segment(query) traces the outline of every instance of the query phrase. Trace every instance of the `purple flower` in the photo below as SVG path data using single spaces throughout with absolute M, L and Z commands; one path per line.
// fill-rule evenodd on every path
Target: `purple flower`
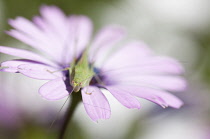
M 136 97 L 147 99 L 164 107 L 170 106 L 176 108 L 178 108 L 184 103 L 176 97 L 167 92 L 170 91 L 182 91 L 186 85 L 184 78 L 177 76 L 183 72 L 182 66 L 175 60 L 169 57 L 155 56 L 149 48 L 144 43 L 137 41 L 132 42 L 119 49 L 115 45 L 124 37 L 125 32 L 121 27 L 113 26 L 106 27 L 97 33 L 94 39 L 90 41 L 92 34 L 92 23 L 88 17 L 82 16 L 67 16 L 58 8 L 54 6 L 43 6 L 40 10 L 41 16 L 35 16 L 32 22 L 22 17 L 18 17 L 14 20 L 10 20 L 9 24 L 16 29 L 6 32 L 11 36 L 31 46 L 42 53 L 39 54 L 25 50 L 0 46 L 0 52 L 22 58 L 1 63 L 2 71 L 9 72 L 17 72 L 29 77 L 41 80 L 50 80 L 39 89 L 40 95 L 46 99 L 51 100 L 58 100 L 68 96 L 72 89 L 75 92 L 81 90 L 83 103 L 87 112 L 91 119 L 95 121 L 99 119 L 108 119 L 111 113 L 110 106 L 107 99 L 100 89 L 103 88 L 107 90 L 123 105 L 128 108 L 140 108 L 140 104 Z M 115 53 L 110 53 L 113 49 L 117 49 Z M 84 78 L 80 79 L 81 75 Z

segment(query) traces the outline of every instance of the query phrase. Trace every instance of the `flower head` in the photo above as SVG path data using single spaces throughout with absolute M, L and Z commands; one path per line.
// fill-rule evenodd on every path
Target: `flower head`
M 103 88 L 107 90 L 123 105 L 128 108 L 140 108 L 140 104 L 136 97 L 147 99 L 164 107 L 170 106 L 176 108 L 178 108 L 184 103 L 167 91 L 182 91 L 185 87 L 185 81 L 181 76 L 177 76 L 183 72 L 182 66 L 175 60 L 169 57 L 155 56 L 153 53 L 144 43 L 137 41 L 129 43 L 108 56 L 109 52 L 113 50 L 116 43 L 120 41 L 125 36 L 125 31 L 121 27 L 113 26 L 109 26 L 104 28 L 94 37 L 93 41 L 90 41 L 92 33 L 92 22 L 87 16 L 67 16 L 58 8 L 54 6 L 43 6 L 40 10 L 41 16 L 35 16 L 32 22 L 22 17 L 18 17 L 14 20 L 10 20 L 9 24 L 15 28 L 7 32 L 11 36 L 29 45 L 38 50 L 42 54 L 39 54 L 25 50 L 1 46 L 0 52 L 11 55 L 23 58 L 4 62 L 1 65 L 2 71 L 9 72 L 17 72 L 29 77 L 41 80 L 50 80 L 39 89 L 40 95 L 46 99 L 51 100 L 56 100 L 61 99 L 67 96 L 72 92 L 76 92 L 81 91 L 84 106 L 91 119 L 96 120 L 109 118 L 111 113 L 109 104 L 107 99 L 100 89 Z M 47 59 L 42 55 L 47 55 Z

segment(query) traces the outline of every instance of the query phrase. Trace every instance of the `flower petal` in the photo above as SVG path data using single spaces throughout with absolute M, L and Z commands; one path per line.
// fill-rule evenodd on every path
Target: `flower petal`
M 41 52 L 43 52 L 53 58 L 53 60 L 61 64 L 62 64 L 64 57 L 63 59 L 64 52 L 66 52 L 64 47 L 68 46 L 69 40 L 69 34 L 71 34 L 69 27 L 68 17 L 58 8 L 54 6 L 42 6 L 40 10 L 42 17 L 38 16 L 34 17 L 32 22 L 22 17 L 19 17 L 13 20 L 9 21 L 10 25 L 14 27 L 16 29 L 14 30 L 8 31 L 7 33 L 17 39 L 33 47 Z
M 136 62 L 136 64 L 134 63 L 133 65 L 123 66 L 119 64 L 118 63 L 119 67 L 115 69 L 112 67 L 114 69 L 104 70 L 104 68 L 101 72 L 101 74 L 105 74 L 107 73 L 112 76 L 113 75 L 135 76 L 138 75 L 153 75 L 162 74 L 160 75 L 169 74 L 180 74 L 184 72 L 184 70 L 182 66 L 179 62 L 174 59 L 168 57 L 152 56 L 154 57 L 149 57 L 140 61 Z
M 89 52 L 89 58 L 90 62 L 97 62 L 96 64 L 104 58 L 108 52 L 108 50 L 114 49 L 110 47 L 114 45 L 118 42 L 124 37 L 125 33 L 124 29 L 120 27 L 114 26 L 109 26 L 104 28 L 96 35 L 96 36 L 91 45 Z
M 59 77 L 63 77 L 63 75 L 61 71 L 58 71 L 61 69 L 57 69 L 46 65 L 40 64 L 25 64 L 23 65 L 19 65 L 18 67 L 18 71 L 26 76 L 37 79 L 44 80 L 50 80 L 55 79 Z
M 18 72 L 18 66 L 25 64 L 37 64 L 37 63 L 41 64 L 41 63 L 34 61 L 22 59 L 15 59 L 17 60 L 6 61 L 1 63 L 1 65 L 2 69 L 0 71 L 7 72 L 14 72 L 12 73 Z
M 147 98 L 154 102 L 156 102 L 163 106 L 163 107 L 168 105 L 169 106 L 173 107 L 174 108 L 180 108 L 183 104 L 183 103 L 180 99 L 173 95 L 164 91 L 159 90 L 150 88 L 138 87 L 137 89 L 139 90 L 135 91 L 132 91 L 132 94 L 142 98 L 146 96 L 146 95 L 143 94 L 145 94 L 149 95 L 149 97 L 147 96 Z M 160 98 L 166 103 L 160 104 L 160 100 L 157 99 Z
M 100 119 L 106 119 L 110 118 L 111 112 L 110 107 L 108 101 L 99 88 L 91 86 L 89 86 L 82 89 L 82 95 L 83 103 L 85 107 L 87 113 L 90 117 L 92 120 L 96 121 Z
M 88 17 L 84 16 L 71 16 L 70 18 L 70 22 L 73 22 L 72 20 L 76 20 L 77 21 L 73 21 L 76 22 L 75 35 L 75 39 L 77 47 L 77 53 L 80 54 L 81 54 L 81 53 L 87 46 L 90 40 L 92 33 L 92 23 L 90 19 Z
M 150 58 L 149 58 L 143 62 L 142 61 L 141 68 L 142 70 L 147 71 L 149 70 L 149 72 L 153 73 L 157 73 L 174 74 L 180 74 L 184 72 L 184 69 L 182 65 L 176 60 L 172 58 L 164 56 L 154 56 Z
M 92 33 L 92 23 L 90 19 L 88 17 L 84 16 L 70 16 L 69 19 L 69 34 L 68 41 L 69 43 L 67 44 L 64 52 L 66 57 L 65 59 L 65 63 L 68 64 L 69 64 L 74 57 L 78 57 L 81 56 L 82 53 L 85 48 L 88 47 L 88 44 L 90 40 Z
M 19 57 L 26 59 L 33 60 L 33 61 L 37 61 L 48 64 L 53 66 L 58 67 L 58 65 L 38 55 L 32 52 L 25 50 L 14 48 L 2 46 L 0 46 L 0 52 L 3 53 L 10 55 L 16 56 Z
M 170 91 L 182 91 L 185 89 L 186 89 L 187 84 L 185 80 L 181 77 L 177 76 L 163 75 L 137 75 L 139 74 L 135 75 L 137 76 L 131 75 L 130 76 L 121 74 L 121 76 L 119 75 L 109 75 L 107 74 L 103 81 L 106 84 L 113 84 L 130 85 L 134 85 L 151 87 L 159 89 L 162 89 Z
M 58 50 L 55 50 L 56 46 L 58 43 L 53 39 L 50 40 L 49 35 L 44 32 L 37 26 L 32 22 L 22 17 L 17 17 L 16 19 L 10 20 L 9 19 L 9 23 L 13 28 L 14 26 L 15 30 L 13 29 L 7 32 L 7 34 L 29 45 L 42 52 L 43 51 L 50 55 L 50 56 L 54 57 Z M 57 37 L 56 41 L 58 39 Z M 50 48 L 52 49 L 49 49 Z
M 113 96 L 123 105 L 128 108 L 135 108 L 140 109 L 140 104 L 138 100 L 128 92 L 125 90 L 121 89 L 116 86 L 106 86 L 106 90 L 107 88 Z
M 183 104 L 183 102 L 179 99 L 173 95 L 167 92 L 160 90 L 147 87 L 132 86 L 126 85 L 115 85 L 117 86 L 113 86 L 121 89 L 125 91 L 126 91 L 134 96 L 135 96 L 149 100 L 160 105 L 165 108 L 166 107 L 170 106 L 176 108 L 180 108 Z
M 140 42 L 133 42 L 126 45 L 116 52 L 109 57 L 111 58 L 107 58 L 107 59 L 103 65 L 102 67 L 104 71 L 110 70 L 113 69 L 119 69 L 125 67 L 133 66 L 137 65 L 146 59 L 151 57 L 152 56 L 152 52 L 151 51 L 144 43 Z
M 54 6 L 45 6 L 45 5 L 40 8 L 41 17 L 42 15 L 43 19 L 43 20 L 50 30 L 54 31 L 55 35 L 62 37 L 66 37 L 66 32 L 68 32 L 67 27 L 66 29 L 67 23 L 67 18 L 66 16 L 58 7 Z
M 44 84 L 39 90 L 40 95 L 44 98 L 48 100 L 58 100 L 63 98 L 69 95 L 69 93 L 66 89 L 66 86 L 62 78 L 57 78 L 55 79 L 50 81 Z

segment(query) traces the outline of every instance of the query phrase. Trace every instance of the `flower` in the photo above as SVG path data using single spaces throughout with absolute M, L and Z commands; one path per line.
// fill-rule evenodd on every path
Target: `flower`
M 42 53 L 40 54 L 26 50 L 2 46 L 0 46 L 0 52 L 23 58 L 4 62 L 1 65 L 2 71 L 9 72 L 17 72 L 29 77 L 41 80 L 50 80 L 39 89 L 40 95 L 46 99 L 51 100 L 58 100 L 67 96 L 72 92 L 77 92 L 81 90 L 83 103 L 87 113 L 93 121 L 100 119 L 108 119 L 111 114 L 110 106 L 107 99 L 101 90 L 102 87 L 107 90 L 123 105 L 128 108 L 140 108 L 140 104 L 136 97 L 147 99 L 164 107 L 170 106 L 176 108 L 178 108 L 184 103 L 167 91 L 182 91 L 186 85 L 185 80 L 179 76 L 183 71 L 182 66 L 175 60 L 169 57 L 155 56 L 151 50 L 143 43 L 139 41 L 134 41 L 125 45 L 124 47 L 120 48 L 114 53 L 108 53 L 115 49 L 116 44 L 124 37 L 125 33 L 123 28 L 116 26 L 107 26 L 97 33 L 93 41 L 90 41 L 92 33 L 92 22 L 87 16 L 67 16 L 58 8 L 54 6 L 42 6 L 40 10 L 41 16 L 35 16 L 32 22 L 22 17 L 18 17 L 14 20 L 10 20 L 9 23 L 14 29 L 6 32 L 11 36 L 31 46 Z M 45 58 L 43 54 L 47 56 Z

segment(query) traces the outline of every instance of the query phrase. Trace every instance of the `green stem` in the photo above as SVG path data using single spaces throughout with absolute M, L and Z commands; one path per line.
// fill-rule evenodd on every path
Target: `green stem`
M 64 122 L 61 128 L 59 135 L 59 139 L 64 139 L 67 128 L 70 123 L 73 116 L 73 114 L 77 106 L 81 100 L 81 92 L 74 93 L 73 91 L 72 96 L 71 102 L 70 104 L 66 114 L 64 118 L 65 118 L 64 121 Z

